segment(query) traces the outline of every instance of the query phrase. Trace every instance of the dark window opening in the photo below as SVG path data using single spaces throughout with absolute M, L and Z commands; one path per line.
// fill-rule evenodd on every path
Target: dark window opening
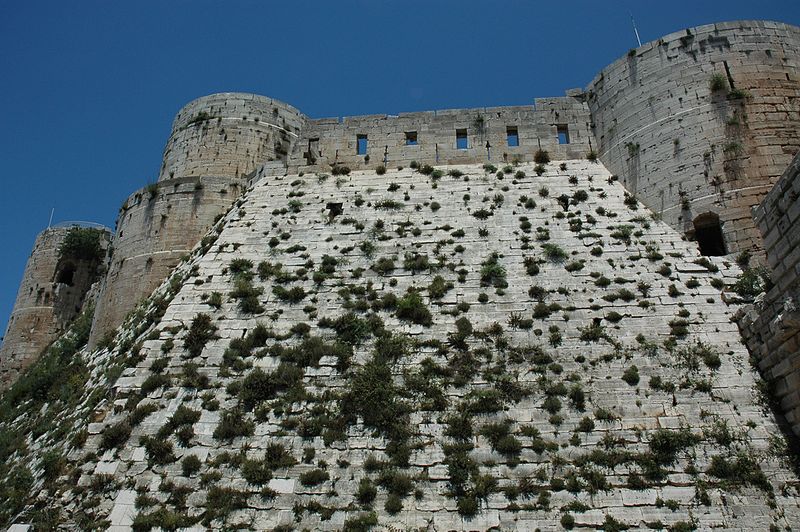
M 328 215 L 329 219 L 332 219 L 339 215 L 343 213 L 343 203 L 336 203 L 330 202 L 332 203 L 327 203 L 326 208 L 329 212 Z
M 456 129 L 456 148 L 462 150 L 468 149 L 468 144 L 467 129 Z
M 76 269 L 74 265 L 70 263 L 68 263 L 58 272 L 56 278 L 56 282 L 60 284 L 65 284 L 68 286 L 72 286 L 74 281 L 74 276 Z
M 418 145 L 417 134 L 416 130 L 411 132 L 406 132 L 405 135 L 405 144 L 408 145 Z
M 368 144 L 367 135 L 357 135 L 357 155 L 366 155 L 367 153 Z
M 566 125 L 557 125 L 557 129 L 558 143 L 561 144 L 569 144 L 570 140 L 568 126 Z
M 507 127 L 507 142 L 509 147 L 515 147 L 519 146 L 519 142 L 518 129 L 517 127 Z
M 317 159 L 320 155 L 319 148 L 319 138 L 312 138 L 308 140 L 307 150 L 304 154 L 308 165 L 316 164 Z
M 724 237 L 718 215 L 711 213 L 707 213 L 698 216 L 693 222 L 694 230 L 694 238 L 698 244 L 699 249 L 701 254 L 705 256 L 722 256 L 727 255 Z

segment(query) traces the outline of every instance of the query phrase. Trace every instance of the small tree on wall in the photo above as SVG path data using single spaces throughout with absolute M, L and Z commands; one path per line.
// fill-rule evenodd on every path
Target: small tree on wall
M 76 260 L 99 261 L 103 258 L 104 253 L 101 245 L 102 231 L 98 229 L 92 228 L 73 227 L 69 231 L 58 249 L 59 259 L 71 259 Z

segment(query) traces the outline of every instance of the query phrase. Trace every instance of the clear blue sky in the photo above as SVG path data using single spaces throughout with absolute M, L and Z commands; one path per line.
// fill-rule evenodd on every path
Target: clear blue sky
M 797 0 L 655 1 L 615 0 L 530 1 L 516 0 L 361 0 L 279 1 L 202 0 L 70 1 L 2 0 L 0 7 L 0 180 L 0 244 L 0 335 L 4 330 L 35 235 L 46 227 L 51 207 L 55 207 L 55 221 L 87 220 L 113 227 L 118 207 L 129 193 L 155 179 L 172 120 L 179 107 L 198 96 L 221 91 L 247 91 L 278 98 L 314 117 L 531 103 L 534 97 L 558 96 L 571 87 L 585 87 L 598 71 L 636 45 L 628 11 L 635 15 L 643 42 L 688 27 L 725 20 L 768 19 L 800 24 L 800 4 Z

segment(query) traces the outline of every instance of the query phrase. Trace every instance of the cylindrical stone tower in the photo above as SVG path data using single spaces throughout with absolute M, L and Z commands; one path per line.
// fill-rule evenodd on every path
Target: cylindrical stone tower
M 240 178 L 251 173 L 263 163 L 272 160 L 285 160 L 307 119 L 293 107 L 277 100 L 253 94 L 235 93 L 220 93 L 198 98 L 181 109 L 174 120 L 171 134 L 165 148 L 159 181 L 190 176 L 207 176 Z
M 97 280 L 110 235 L 105 228 L 95 227 L 86 228 L 73 224 L 63 224 L 57 227 L 46 229 L 37 236 L 33 250 L 27 262 L 17 296 L 0 351 L 0 388 L 6 388 L 26 368 L 35 361 L 44 349 L 62 333 L 82 309 L 88 292 Z M 62 252 L 62 245 L 72 230 L 96 231 L 99 238 L 99 248 L 94 255 L 71 255 L 67 252 Z
M 173 123 L 172 132 L 165 148 L 159 181 L 131 194 L 120 209 L 113 241 L 114 251 L 98 302 L 89 345 L 96 345 L 100 338 L 117 327 L 140 300 L 149 296 L 208 230 L 215 219 L 230 207 L 247 185 L 243 178 L 253 174 L 266 161 L 283 161 L 292 148 L 306 119 L 299 111 L 284 103 L 259 95 L 236 93 L 220 93 L 196 99 L 181 109 Z
M 586 89 L 600 158 L 634 195 L 674 227 L 693 237 L 711 254 L 735 253 L 748 249 L 762 250 L 761 237 L 754 225 L 750 209 L 761 200 L 791 161 L 800 146 L 800 27 L 768 21 L 739 21 L 708 25 L 677 32 L 641 46 L 604 69 Z

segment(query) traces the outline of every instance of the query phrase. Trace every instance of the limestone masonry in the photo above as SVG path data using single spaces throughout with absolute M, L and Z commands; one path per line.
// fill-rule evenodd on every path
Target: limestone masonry
M 282 102 L 253 94 L 225 93 L 198 98 L 179 111 L 167 141 L 158 180 L 125 199 L 113 233 L 72 223 L 40 233 L 26 267 L 0 356 L 0 526 L 40 529 L 474 530 L 653 529 L 789 530 L 800 525 L 797 438 L 800 424 L 800 28 L 776 22 L 736 21 L 683 30 L 637 48 L 599 73 L 587 88 L 522 106 L 315 119 Z M 73 251 L 92 244 L 95 255 Z

